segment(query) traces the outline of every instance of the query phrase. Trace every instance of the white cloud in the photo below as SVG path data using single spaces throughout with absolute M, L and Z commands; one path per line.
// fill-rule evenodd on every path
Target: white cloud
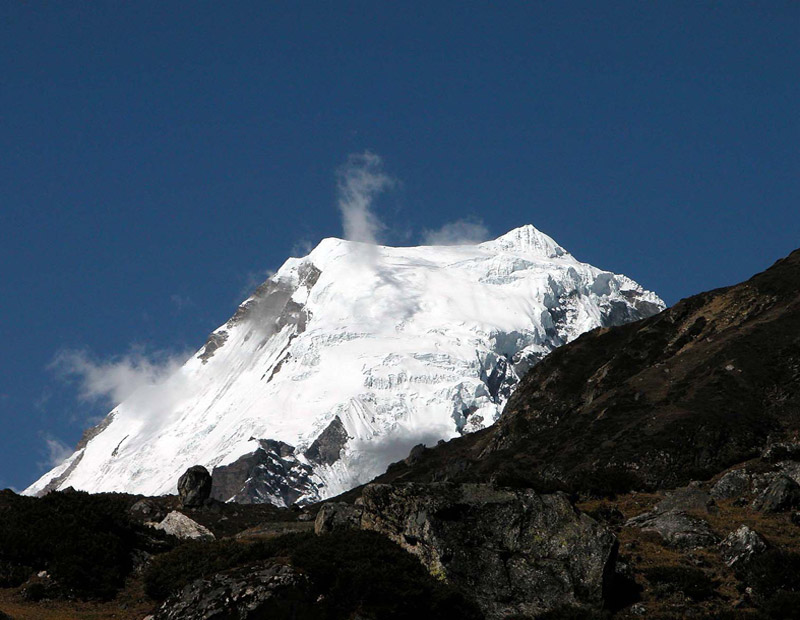
M 338 172 L 338 206 L 342 216 L 342 223 L 345 239 L 377 245 L 379 235 L 385 227 L 373 210 L 374 199 L 380 194 L 396 185 L 396 180 L 384 172 L 382 159 L 377 155 L 369 151 L 358 154 L 351 154 L 346 163 Z
M 269 269 L 262 269 L 264 270 L 251 271 L 245 276 L 245 280 L 243 285 L 239 292 L 238 297 L 234 302 L 238 304 L 253 295 L 257 288 L 263 284 L 268 279 L 275 274 L 275 270 Z
M 487 227 L 479 220 L 461 219 L 446 224 L 437 230 L 423 230 L 422 241 L 423 245 L 461 245 L 478 243 L 487 240 L 490 236 Z
M 46 460 L 39 465 L 49 469 L 58 466 L 74 452 L 72 448 L 57 438 L 50 436 L 45 436 L 46 452 Z
M 193 305 L 191 298 L 176 293 L 170 296 L 170 300 L 173 305 L 178 312 L 184 309 Z
M 77 350 L 63 350 L 56 355 L 50 366 L 63 380 L 78 380 L 78 395 L 81 400 L 87 402 L 99 402 L 113 406 L 140 393 L 164 384 L 168 378 L 175 374 L 187 358 L 187 354 L 170 354 L 163 352 L 148 353 L 141 349 L 136 349 L 124 356 L 105 361 L 96 361 L 87 351 Z

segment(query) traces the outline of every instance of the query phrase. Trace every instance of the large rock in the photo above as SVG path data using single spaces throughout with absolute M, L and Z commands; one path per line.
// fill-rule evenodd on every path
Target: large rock
M 682 549 L 689 549 L 709 546 L 714 544 L 719 540 L 705 520 L 681 511 L 656 512 L 654 511 L 640 515 L 631 519 L 625 525 L 629 527 L 638 527 L 647 532 L 653 532 L 659 534 L 667 546 Z
M 736 531 L 730 533 L 720 544 L 720 551 L 723 561 L 730 567 L 750 560 L 753 556 L 766 551 L 767 546 L 764 540 L 754 531 L 745 525 L 741 525 Z
M 323 534 L 338 531 L 354 529 L 360 529 L 363 510 L 362 506 L 355 506 L 342 502 L 336 503 L 325 503 L 320 509 L 316 517 L 314 525 L 314 530 L 316 534 Z
M 625 525 L 629 527 L 640 527 L 643 531 L 658 533 L 668 546 L 684 549 L 703 547 L 715 544 L 718 540 L 707 521 L 697 515 L 697 513 L 707 513 L 717 508 L 710 494 L 692 485 L 672 490 L 666 494 L 665 498 L 655 506 L 653 510 L 630 519 Z
M 711 489 L 710 494 L 713 498 L 720 500 L 738 498 L 750 493 L 751 489 L 751 475 L 743 468 L 732 470 L 723 475 L 714 485 Z
M 565 494 L 540 495 L 531 490 L 511 490 L 480 484 L 433 483 L 429 484 L 369 485 L 363 489 L 360 522 L 361 528 L 381 532 L 418 557 L 433 575 L 452 584 L 478 603 L 488 619 L 503 618 L 512 615 L 534 616 L 563 605 L 602 606 L 604 586 L 613 573 L 617 544 L 615 536 L 590 517 L 575 510 Z M 357 516 L 359 507 L 348 506 L 341 517 L 319 516 L 317 524 L 341 524 L 346 528 Z
M 781 512 L 800 507 L 800 485 L 791 478 L 785 475 L 779 475 L 773 481 L 754 501 L 752 505 L 753 509 L 765 512 Z
M 213 540 L 215 537 L 213 533 L 205 527 L 183 514 L 177 511 L 172 511 L 159 523 L 153 525 L 154 529 L 161 530 L 170 535 L 183 539 Z
M 708 493 L 694 486 L 688 486 L 686 487 L 678 488 L 666 493 L 665 498 L 657 504 L 655 510 L 660 513 L 675 512 L 709 512 L 716 508 L 714 499 Z
M 250 567 L 231 572 L 217 574 L 209 578 L 194 581 L 164 603 L 154 615 L 154 620 L 259 620 L 265 618 L 301 618 L 310 620 L 322 617 L 314 608 L 314 601 L 307 578 L 289 566 L 275 564 L 254 569 Z
M 178 485 L 178 492 L 183 507 L 201 507 L 209 497 L 211 492 L 212 480 L 211 475 L 205 467 L 199 465 L 191 467 L 179 478 Z
M 138 501 L 131 506 L 129 510 L 129 515 L 135 520 L 142 523 L 151 522 L 159 522 L 163 520 L 167 514 L 167 510 L 155 501 L 149 498 L 145 498 Z

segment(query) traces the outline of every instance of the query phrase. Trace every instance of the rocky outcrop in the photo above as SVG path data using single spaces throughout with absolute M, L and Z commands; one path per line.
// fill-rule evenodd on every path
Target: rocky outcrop
M 326 504 L 317 516 L 316 531 L 326 532 L 355 527 L 382 533 L 419 558 L 433 575 L 451 584 L 476 601 L 488 619 L 502 618 L 515 614 L 534 616 L 563 605 L 578 605 L 598 608 L 602 606 L 604 586 L 613 573 L 617 544 L 615 536 L 590 517 L 575 510 L 565 494 L 540 495 L 529 489 L 517 490 L 499 488 L 486 484 L 425 484 L 369 485 L 362 492 L 361 505 Z
M 751 476 L 744 467 L 726 472 L 713 486 L 710 491 L 710 495 L 714 498 L 720 500 L 738 498 L 751 492 Z
M 313 610 L 315 605 L 308 579 L 290 566 L 272 564 L 255 569 L 249 568 L 217 574 L 209 578 L 194 581 L 164 603 L 154 615 L 154 620 L 253 620 L 267 618 L 302 618 L 309 620 L 322 617 Z
M 753 509 L 765 512 L 781 512 L 800 507 L 800 485 L 791 478 L 785 475 L 779 475 L 768 486 L 754 501 L 752 505 Z
M 303 454 L 309 461 L 319 464 L 331 465 L 339 460 L 341 451 L 347 443 L 348 435 L 340 418 L 337 415 Z
M 748 561 L 755 555 L 762 553 L 767 549 L 766 543 L 756 532 L 745 525 L 741 525 L 736 531 L 730 533 L 720 544 L 720 552 L 723 560 L 727 566 L 731 567 Z
M 360 529 L 363 512 L 363 506 L 356 506 L 342 502 L 335 503 L 326 503 L 320 509 L 317 515 L 314 525 L 314 530 L 316 534 L 324 534 L 339 531 L 355 529 Z
M 224 502 L 231 501 L 244 504 L 259 503 L 267 503 L 279 506 L 288 506 L 297 502 L 302 503 L 302 498 L 315 496 L 315 486 L 311 478 L 313 472 L 312 467 L 297 458 L 294 447 L 284 442 L 268 439 L 261 439 L 257 450 L 241 457 L 231 464 L 213 468 L 211 497 Z
M 696 515 L 714 509 L 714 501 L 709 494 L 696 487 L 690 486 L 671 491 L 652 511 L 637 516 L 627 521 L 626 526 L 640 528 L 644 531 L 658 533 L 668 546 L 684 549 L 703 547 L 715 544 L 718 540 L 707 521 Z
M 654 532 L 660 535 L 666 545 L 677 548 L 686 549 L 704 547 L 715 544 L 718 540 L 707 522 L 700 518 L 677 511 L 663 513 L 652 512 L 637 516 L 627 522 L 625 526 L 641 528 L 644 532 Z
M 177 511 L 172 511 L 161 522 L 151 525 L 156 529 L 163 531 L 167 534 L 182 539 L 188 539 L 211 540 L 215 538 L 213 533 L 205 527 L 183 514 Z
M 201 507 L 210 496 L 212 484 L 212 479 L 210 474 L 205 467 L 197 465 L 189 468 L 179 479 L 177 487 L 182 507 Z
M 153 522 L 157 523 L 163 520 L 167 514 L 167 510 L 159 503 L 149 498 L 144 498 L 133 504 L 129 509 L 129 515 L 135 521 L 140 523 Z

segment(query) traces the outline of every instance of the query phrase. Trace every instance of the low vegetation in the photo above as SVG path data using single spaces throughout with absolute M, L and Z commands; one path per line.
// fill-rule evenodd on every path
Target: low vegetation
M 127 518 L 127 500 L 113 495 L 91 495 L 81 492 L 66 492 L 52 493 L 40 499 L 19 496 L 4 490 L 0 498 L 0 580 L 4 587 L 15 587 L 23 582 L 35 571 L 46 571 L 59 585 L 67 596 L 104 599 L 112 598 L 124 584 L 125 579 L 132 569 L 133 551 L 164 539 L 151 530 L 145 531 Z M 34 587 L 33 596 L 39 591 Z
M 272 539 L 249 543 L 234 541 L 196 542 L 184 544 L 156 558 L 144 574 L 146 593 L 156 599 L 163 599 L 177 592 L 193 580 L 238 567 L 270 561 L 289 562 L 311 578 L 321 617 L 333 619 L 350 617 L 357 612 L 363 616 L 383 619 L 432 618 L 466 620 L 482 618 L 477 608 L 450 587 L 435 581 L 415 558 L 381 535 L 371 532 L 352 531 L 320 536 L 309 534 L 288 534 Z

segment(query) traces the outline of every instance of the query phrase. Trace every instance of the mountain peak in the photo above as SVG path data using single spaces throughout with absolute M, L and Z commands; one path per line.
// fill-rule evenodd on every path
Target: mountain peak
M 530 224 L 528 224 L 514 229 L 491 241 L 479 245 L 484 248 L 493 250 L 524 254 L 544 258 L 557 258 L 570 254 L 553 239 Z
M 524 226 L 486 243 L 454 247 L 430 246 L 391 248 L 332 238 L 325 239 L 306 257 L 289 259 L 236 312 L 183 367 L 145 398 L 131 398 L 120 404 L 72 456 L 25 491 L 31 495 L 69 486 L 90 491 L 121 491 L 151 495 L 175 492 L 175 481 L 190 465 L 202 465 L 213 471 L 215 499 L 285 504 L 329 498 L 371 479 L 419 443 L 431 444 L 492 425 L 523 374 L 557 347 L 594 328 L 636 320 L 662 310 L 664 302 L 629 279 L 574 260 L 559 244 L 532 226 Z

